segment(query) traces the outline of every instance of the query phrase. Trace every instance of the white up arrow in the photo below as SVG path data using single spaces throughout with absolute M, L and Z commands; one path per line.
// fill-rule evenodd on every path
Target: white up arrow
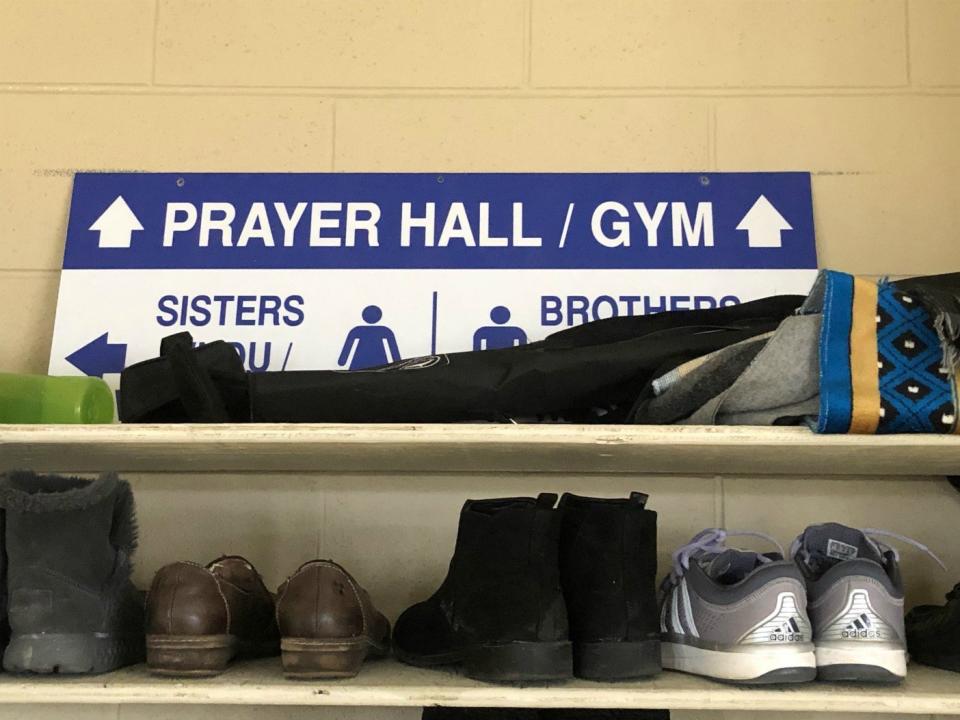
M 782 247 L 781 232 L 794 229 L 764 195 L 760 195 L 757 200 L 740 222 L 735 229 L 748 231 L 748 247 L 769 248 Z
M 118 196 L 113 202 L 96 220 L 88 229 L 99 232 L 98 248 L 130 248 L 132 231 L 144 230 L 142 225 L 122 196 Z

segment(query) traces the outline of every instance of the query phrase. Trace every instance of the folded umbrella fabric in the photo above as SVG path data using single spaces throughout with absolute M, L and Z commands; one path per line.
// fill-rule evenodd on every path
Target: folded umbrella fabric
M 295 371 L 246 374 L 235 351 L 227 343 L 217 342 L 194 348 L 188 332 L 166 338 L 161 347 L 161 357 L 133 365 L 122 372 L 118 414 L 122 422 L 540 422 L 625 423 L 641 391 L 659 371 L 774 329 L 804 301 L 800 296 L 778 296 L 722 308 L 606 319 L 557 333 L 544 340 L 521 347 L 426 356 L 359 371 Z

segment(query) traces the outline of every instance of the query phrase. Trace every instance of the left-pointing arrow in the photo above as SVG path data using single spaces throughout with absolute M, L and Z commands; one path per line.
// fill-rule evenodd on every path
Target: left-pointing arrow
M 72 365 L 88 376 L 102 377 L 107 373 L 119 373 L 124 369 L 127 349 L 127 344 L 110 343 L 108 339 L 108 333 L 104 333 L 65 358 Z
M 122 196 L 118 195 L 108 208 L 99 216 L 89 228 L 89 230 L 99 232 L 98 248 L 129 248 L 131 244 L 132 233 L 143 229 L 142 225 Z

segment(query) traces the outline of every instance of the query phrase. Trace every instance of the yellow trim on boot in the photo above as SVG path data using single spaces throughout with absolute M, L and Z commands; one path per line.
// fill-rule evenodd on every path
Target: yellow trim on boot
M 850 355 L 852 408 L 849 432 L 859 434 L 872 434 L 876 432 L 880 419 L 880 400 L 877 340 L 878 287 L 876 282 L 857 277 L 854 281 L 854 286 L 850 340 Z

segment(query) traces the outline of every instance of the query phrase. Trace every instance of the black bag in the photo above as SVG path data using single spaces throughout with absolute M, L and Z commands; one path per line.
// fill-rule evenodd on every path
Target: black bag
M 122 371 L 118 407 L 120 422 L 159 423 L 196 422 L 241 422 L 249 420 L 248 378 L 236 349 L 227 342 L 217 341 L 194 348 L 191 334 L 184 332 L 163 338 L 159 357 L 132 365 Z
M 722 308 L 604 319 L 556 333 L 542 341 L 513 348 L 435 355 L 404 360 L 376 368 L 353 371 L 294 371 L 245 374 L 233 347 L 220 341 L 194 349 L 188 332 L 166 338 L 161 347 L 161 357 L 131 366 L 122 372 L 120 395 L 120 419 L 124 422 L 538 422 L 622 423 L 629 420 L 631 407 L 650 378 L 687 360 L 772 330 L 804 301 L 803 296 L 779 296 Z

